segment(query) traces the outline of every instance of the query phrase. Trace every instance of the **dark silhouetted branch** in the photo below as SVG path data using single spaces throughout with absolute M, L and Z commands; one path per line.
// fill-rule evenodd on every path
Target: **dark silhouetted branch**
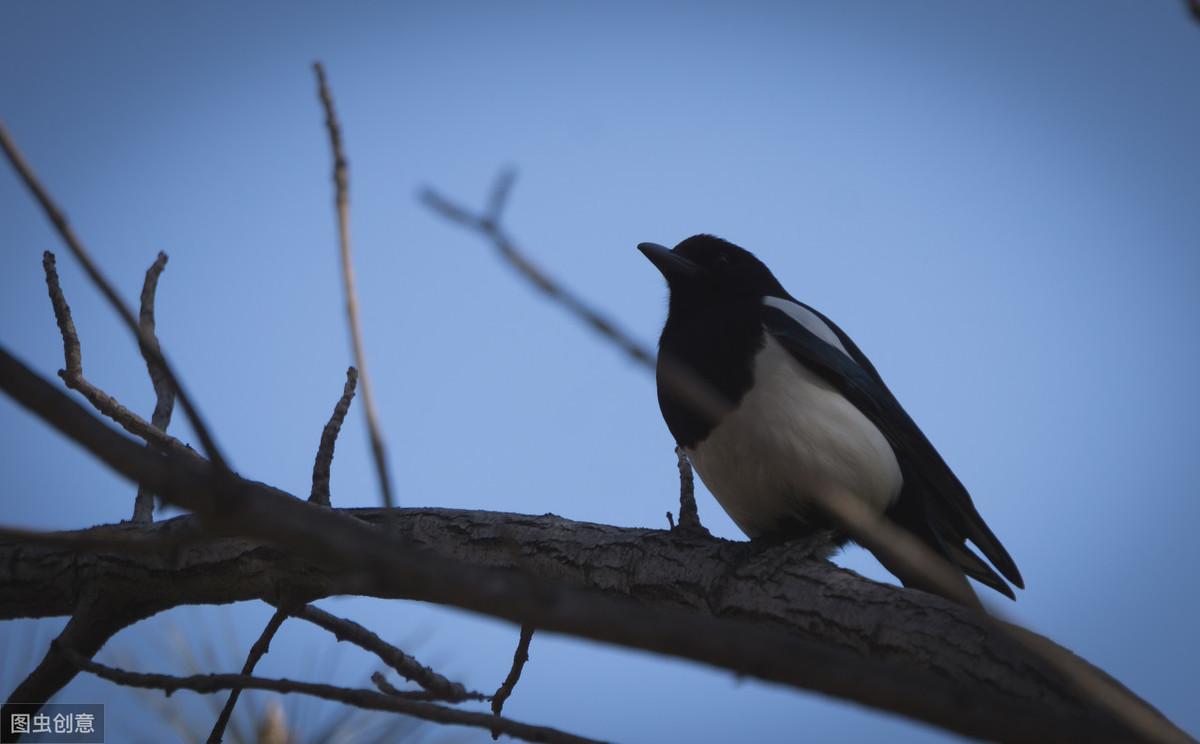
M 106 594 L 102 589 L 93 588 L 88 590 L 75 607 L 71 619 L 50 646 L 41 661 L 10 694 L 7 703 L 44 704 L 67 685 L 78 674 L 78 666 L 69 660 L 62 650 L 66 649 L 80 657 L 90 659 L 120 630 L 164 608 L 127 597 Z
M 352 366 L 347 369 L 343 393 L 336 405 L 330 419 L 323 429 L 313 470 L 312 485 L 309 502 L 330 506 L 330 474 L 336 440 L 353 399 L 358 377 L 357 370 Z
M 534 628 L 528 625 L 522 625 L 520 633 L 519 641 L 515 651 L 512 664 L 509 672 L 504 680 L 492 697 L 491 708 L 494 716 L 500 716 L 505 702 L 511 695 L 519 681 L 523 668 L 529 658 L 529 646 L 533 636 Z M 492 729 L 492 738 L 497 739 L 500 733 L 499 729 Z
M 338 221 L 340 256 L 347 316 L 355 361 L 361 380 L 363 406 L 384 506 L 391 507 L 395 504 L 383 437 L 365 360 L 365 346 L 359 318 L 358 301 L 350 245 L 348 164 L 344 153 L 340 128 L 323 66 L 318 62 L 313 64 L 318 84 L 318 93 L 324 109 L 333 158 L 333 180 L 335 188 L 335 204 Z
M 443 701 L 443 699 L 435 693 L 430 692 L 426 690 L 402 690 L 396 687 L 389 682 L 381 671 L 374 671 L 371 676 L 372 681 L 380 692 L 392 696 L 403 699 L 411 700 L 434 701 Z
M 595 331 L 613 343 L 635 362 L 653 368 L 655 363 L 654 354 L 604 315 L 593 308 L 546 273 L 521 252 L 501 226 L 501 212 L 506 204 L 515 179 L 515 172 L 506 168 L 498 177 L 490 196 L 488 212 L 483 215 L 477 215 L 454 203 L 430 189 L 423 190 L 421 197 L 425 204 L 447 219 L 479 233 L 489 240 L 502 258 L 537 289 Z
M 288 612 L 281 608 L 274 613 L 265 626 L 256 642 L 251 646 L 241 672 L 242 676 L 250 675 L 254 670 L 258 662 L 268 651 L 272 640 L 279 629 L 288 616 Z M 240 695 L 242 688 L 237 686 L 230 688 L 229 695 L 211 731 L 207 740 L 209 744 L 217 744 L 222 741 L 224 733 Z
M 468 690 L 461 684 L 447 679 L 361 625 L 351 620 L 335 616 L 312 605 L 306 605 L 293 610 L 293 616 L 310 622 L 333 634 L 339 642 L 346 641 L 374 654 L 404 678 L 417 684 L 432 694 L 434 699 L 455 702 L 470 700 L 486 700 L 486 695 Z
M 184 677 L 170 675 L 137 673 L 102 665 L 68 649 L 62 649 L 63 654 L 81 669 L 116 684 L 131 687 L 163 690 L 168 696 L 179 690 L 189 690 L 201 693 L 211 693 L 223 690 L 258 689 L 284 693 L 298 693 L 335 701 L 361 708 L 395 712 L 438 723 L 488 729 L 496 725 L 505 734 L 522 740 L 555 744 L 594 744 L 595 740 L 577 736 L 551 728 L 531 725 L 507 719 L 496 720 L 494 716 L 450 708 L 426 702 L 410 700 L 365 689 L 346 688 L 323 684 L 231 674 L 196 675 Z

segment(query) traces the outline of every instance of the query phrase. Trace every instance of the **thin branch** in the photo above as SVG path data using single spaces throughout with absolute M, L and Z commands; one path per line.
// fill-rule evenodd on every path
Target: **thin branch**
M 492 697 L 491 708 L 494 715 L 499 717 L 502 712 L 503 706 L 514 690 L 519 680 L 524 667 L 529 658 L 528 650 L 534 631 L 533 625 L 522 625 L 518 644 L 514 653 L 513 661 L 508 675 Z M 496 729 L 492 729 L 492 740 L 498 739 L 500 731 Z
M 146 272 L 140 299 L 139 326 L 142 332 L 150 341 L 158 357 L 161 353 L 155 329 L 155 298 L 159 278 L 166 265 L 168 258 L 165 253 L 161 252 Z M 175 401 L 175 393 L 164 371 L 152 356 L 146 355 L 145 360 L 157 401 L 150 421 L 153 427 L 165 433 L 168 428 Z M 154 495 L 139 485 L 135 503 L 133 522 L 148 522 L 153 521 Z
M 222 477 L 231 471 L 214 438 L 165 357 L 147 335 L 143 333 L 132 312 L 100 270 L 71 228 L 65 216 L 53 201 L 33 172 L 2 123 L 0 123 L 0 145 L 10 162 L 57 231 L 60 237 L 83 266 L 88 275 L 135 336 L 143 355 L 159 366 L 174 390 L 207 455 Z
M 675 451 L 680 481 L 680 507 L 678 529 L 710 535 L 709 531 L 700 522 L 697 505 L 694 493 L 694 479 L 692 467 L 686 453 L 682 447 L 677 445 Z M 674 522 L 671 529 L 675 529 Z
M 501 225 L 501 211 L 506 205 L 516 177 L 510 168 L 500 173 L 492 189 L 487 213 L 477 215 L 428 188 L 422 192 L 421 199 L 430 208 L 448 220 L 478 233 L 488 241 L 502 258 L 539 291 L 617 348 L 634 362 L 657 374 L 661 384 L 669 386 L 691 402 L 703 415 L 718 421 L 729 408 L 729 404 L 719 392 L 690 368 L 669 355 L 662 355 L 657 360 L 650 348 L 640 342 L 598 310 L 594 308 L 544 271 L 521 251 Z
M 82 378 L 81 347 L 68 303 L 62 290 L 56 268 L 56 256 L 50 251 L 43 251 L 43 266 L 45 278 L 56 321 L 63 341 L 65 370 L 58 372 L 63 378 Z
M 384 506 L 391 507 L 395 504 L 382 432 L 366 365 L 363 336 L 359 317 L 358 302 L 351 252 L 349 225 L 348 164 L 344 153 L 340 128 L 323 66 L 317 61 L 314 68 L 318 84 L 318 93 L 324 109 L 333 158 L 333 178 L 335 189 L 335 204 L 338 222 L 340 254 L 347 318 L 351 335 L 354 356 L 361 380 L 363 405 Z
M 382 671 L 374 671 L 370 678 L 380 692 L 398 698 L 410 700 L 416 700 L 436 702 L 445 700 L 435 693 L 424 690 L 401 690 L 390 683 Z
M 306 620 L 332 633 L 339 642 L 346 641 L 374 654 L 404 678 L 416 683 L 429 692 L 437 699 L 452 702 L 488 699 L 481 693 L 468 690 L 460 683 L 449 680 L 363 626 L 351 620 L 333 615 L 309 603 L 292 611 L 293 616 Z
M 336 405 L 330 419 L 323 429 L 313 471 L 312 486 L 308 501 L 326 506 L 330 506 L 330 474 L 336 440 L 355 393 L 358 376 L 356 368 L 352 366 L 347 369 L 343 393 Z
M 548 727 L 530 725 L 481 713 L 458 710 L 426 702 L 404 699 L 372 690 L 348 688 L 283 679 L 264 678 L 247 675 L 221 674 L 182 676 L 137 673 L 106 666 L 90 660 L 66 647 L 60 649 L 66 658 L 83 670 L 119 685 L 147 689 L 159 689 L 170 695 L 179 690 L 189 690 L 201 693 L 210 693 L 230 689 L 262 689 L 286 694 L 297 693 L 335 701 L 361 708 L 395 712 L 438 723 L 488 729 L 495 727 L 512 737 L 534 742 L 548 742 L 552 744 L 594 744 L 596 740 L 581 737 Z
M 506 205 L 516 174 L 510 169 L 506 169 L 498 176 L 489 199 L 489 211 L 481 216 L 472 213 L 430 189 L 424 190 L 421 197 L 427 206 L 451 221 L 478 232 L 489 240 L 502 258 L 540 291 L 618 347 L 632 360 L 650 368 L 654 368 L 655 358 L 653 353 L 603 314 L 593 308 L 545 272 L 522 253 L 500 225 L 500 210 Z
M 162 449 L 187 449 L 185 444 L 167 434 L 119 403 L 116 399 L 89 382 L 83 375 L 81 346 L 73 321 L 70 308 L 65 298 L 56 269 L 56 256 L 47 250 L 43 255 L 43 266 L 49 295 L 63 342 L 66 368 L 58 372 L 67 387 L 80 393 L 100 412 L 117 423 L 128 432 Z
M 273 638 L 289 614 L 284 608 L 279 608 L 268 621 L 256 642 L 252 645 L 242 668 L 241 675 L 245 676 L 251 674 L 259 661 L 268 651 Z M 208 744 L 219 744 L 222 740 L 224 733 L 240 695 L 242 687 L 233 687 L 208 737 Z

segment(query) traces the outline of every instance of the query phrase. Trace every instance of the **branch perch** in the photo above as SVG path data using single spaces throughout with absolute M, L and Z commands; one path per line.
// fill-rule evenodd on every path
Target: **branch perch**
M 214 497 L 212 476 L 184 457 L 154 455 L 104 426 L 80 406 L 0 349 L 0 388 L 121 473 L 153 488 L 166 499 L 195 512 L 212 528 L 283 546 L 289 560 L 300 560 L 296 591 L 330 592 L 330 585 L 313 566 L 349 576 L 351 593 L 407 597 L 451 605 L 555 631 L 692 659 L 768 680 L 816 690 L 923 720 L 966 735 L 1018 739 L 1056 737 L 1067 740 L 1128 738 L 1129 731 L 1102 712 L 1082 706 L 1069 688 L 1064 690 L 1053 674 L 977 621 L 974 614 L 922 593 L 887 588 L 897 596 L 894 602 L 851 602 L 851 614 L 867 607 L 886 607 L 886 627 L 898 623 L 897 608 L 914 607 L 920 617 L 918 635 L 929 638 L 931 612 L 964 623 L 966 648 L 983 639 L 997 645 L 987 658 L 1021 663 L 1028 670 L 1009 678 L 1019 686 L 1034 685 L 1032 697 L 1008 697 L 997 694 L 994 681 L 979 685 L 980 656 L 963 663 L 964 682 L 949 682 L 928 672 L 928 661 L 917 656 L 919 668 L 890 664 L 886 656 L 863 658 L 798 636 L 767 624 L 621 600 L 561 584 L 561 567 L 547 581 L 438 556 L 340 512 L 322 510 L 261 483 L 238 481 L 239 499 L 227 501 Z M 692 558 L 680 556 L 665 592 L 668 597 L 695 583 L 700 568 Z M 57 594 L 45 589 L 57 582 L 43 578 L 36 596 L 0 601 L 0 607 L 45 602 Z M 26 578 L 28 551 L 19 549 L 0 570 L 16 570 Z M 589 567 L 606 563 L 594 557 L 578 562 L 577 569 L 589 569 L 583 585 L 592 587 L 600 576 Z M 955 647 L 942 628 L 929 658 L 937 658 Z M 234 586 L 205 576 L 205 592 L 217 591 L 228 600 Z M 149 592 L 148 576 L 142 574 L 130 589 Z M 26 582 L 0 581 L 4 596 Z M 167 590 L 180 588 L 179 571 L 172 569 Z M 675 537 L 670 542 L 683 548 L 695 543 Z M 641 565 L 644 550 L 626 555 Z M 812 608 L 802 606 L 799 617 L 814 617 Z M 1058 688 L 1057 704 L 1045 695 Z M 129 566 L 117 573 L 128 583 Z M 813 597 L 812 586 L 796 595 Z M 702 597 L 701 608 L 710 606 L 711 598 Z M 504 560 L 514 560 L 506 547 Z M 730 617 L 762 617 L 738 613 Z

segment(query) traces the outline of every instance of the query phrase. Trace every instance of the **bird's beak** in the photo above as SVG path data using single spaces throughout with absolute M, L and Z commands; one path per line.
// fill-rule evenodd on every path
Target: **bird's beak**
M 638 244 L 638 248 L 663 275 L 670 282 L 677 279 L 690 279 L 696 277 L 700 272 L 700 268 L 697 264 L 686 258 L 661 245 L 647 242 Z

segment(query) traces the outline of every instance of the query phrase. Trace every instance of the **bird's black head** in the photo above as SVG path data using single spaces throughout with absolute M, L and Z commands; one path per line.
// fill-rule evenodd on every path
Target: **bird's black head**
M 688 238 L 678 244 L 673 250 L 654 243 L 642 243 L 637 247 L 659 270 L 667 280 L 671 293 L 672 306 L 680 302 L 709 304 L 733 301 L 758 300 L 765 296 L 787 296 L 786 292 L 768 268 L 751 253 L 729 242 L 711 235 L 700 234 Z

